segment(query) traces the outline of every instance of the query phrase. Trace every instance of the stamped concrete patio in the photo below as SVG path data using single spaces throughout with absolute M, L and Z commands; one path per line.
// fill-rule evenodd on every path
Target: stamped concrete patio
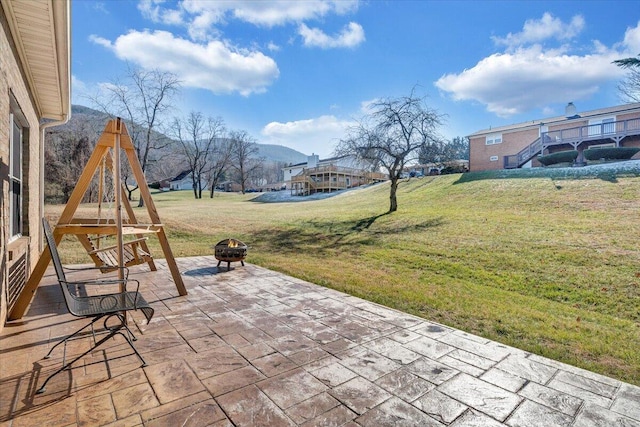
M 180 298 L 161 259 L 158 273 L 134 268 L 131 276 L 140 280 L 143 294 L 157 311 L 149 326 L 142 323 L 143 316 L 133 318 L 140 337 L 136 345 L 149 364 L 145 369 L 118 336 L 77 364 L 76 368 L 53 377 L 43 395 L 33 394 L 42 382 L 61 362 L 62 351 L 58 348 L 51 359 L 42 360 L 49 347 L 87 321 L 76 319 L 67 314 L 52 270 L 44 277 L 27 317 L 4 327 L 0 343 L 0 426 L 312 426 L 640 426 L 640 388 L 440 325 L 250 264 L 217 270 L 213 257 L 179 258 L 178 263 L 190 295 Z M 67 357 L 88 347 L 87 337 L 67 347 Z

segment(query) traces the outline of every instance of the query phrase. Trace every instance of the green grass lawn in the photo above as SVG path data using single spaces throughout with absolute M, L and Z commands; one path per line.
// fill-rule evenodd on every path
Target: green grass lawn
M 212 254 L 211 245 L 229 236 L 238 238 L 251 246 L 247 261 L 535 353 L 640 385 L 640 220 L 640 172 L 590 176 L 584 168 L 577 172 L 543 170 L 478 173 L 418 178 L 400 184 L 398 196 L 399 212 L 386 215 L 389 199 L 388 184 L 380 184 L 322 200 L 291 203 L 258 203 L 250 201 L 257 195 L 219 194 L 213 199 L 194 200 L 190 191 L 153 194 L 175 256 Z M 61 246 L 64 262 L 87 262 L 89 258 L 77 242 L 67 239 Z M 54 221 L 63 207 L 47 205 L 47 213 Z M 152 237 L 150 246 L 157 257 L 163 254 Z M 86 205 L 81 208 L 89 215 L 96 215 L 95 206 Z M 136 209 L 137 215 L 144 217 L 145 209 Z

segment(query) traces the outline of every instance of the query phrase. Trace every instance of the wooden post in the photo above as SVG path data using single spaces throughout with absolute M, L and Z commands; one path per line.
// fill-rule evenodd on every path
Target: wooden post
M 114 189 L 113 189 L 115 201 L 116 229 L 117 252 L 118 266 L 124 266 L 123 246 L 121 198 L 121 191 L 118 190 L 121 188 L 121 176 L 120 169 L 121 165 L 120 160 L 120 153 L 121 149 L 120 145 L 120 134 L 122 130 L 121 123 L 121 119 L 117 117 L 116 124 L 116 131 L 114 135 L 114 163 L 113 167 L 114 183 Z M 119 268 L 119 279 L 124 279 L 124 271 Z M 121 285 L 120 293 L 125 291 L 124 285 Z

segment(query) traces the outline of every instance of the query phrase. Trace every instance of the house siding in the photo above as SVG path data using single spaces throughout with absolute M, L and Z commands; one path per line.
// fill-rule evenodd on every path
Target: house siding
M 18 262 L 26 262 L 27 273 L 37 261 L 40 249 L 41 233 L 39 225 L 41 188 L 40 183 L 42 179 L 39 119 L 26 79 L 17 60 L 17 54 L 10 33 L 4 10 L 0 6 L 0 182 L 1 212 L 0 261 L 1 291 L 0 314 L 0 332 L 8 316 L 8 281 L 9 271 Z M 23 169 L 22 211 L 23 215 L 23 237 L 9 242 L 8 225 L 10 216 L 9 207 L 9 186 L 8 177 L 10 141 L 10 124 L 9 117 L 12 112 L 11 101 L 12 97 L 16 100 L 23 116 L 21 124 L 26 127 L 22 161 Z
M 516 153 L 523 149 L 536 139 L 539 135 L 539 131 L 537 127 L 516 132 L 489 132 L 478 136 L 470 137 L 470 162 L 469 167 L 471 171 L 491 170 L 502 169 L 504 156 Z M 494 133 L 502 133 L 502 143 L 490 145 L 486 145 L 486 136 Z M 497 159 L 491 160 L 492 157 Z

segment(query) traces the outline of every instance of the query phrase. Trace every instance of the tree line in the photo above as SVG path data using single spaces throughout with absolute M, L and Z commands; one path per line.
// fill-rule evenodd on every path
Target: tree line
M 227 130 L 222 118 L 205 117 L 201 112 L 191 112 L 185 117 L 170 117 L 173 101 L 180 91 L 180 82 L 174 74 L 155 70 L 129 69 L 124 78 L 104 87 L 104 91 L 90 99 L 107 116 L 118 116 L 126 120 L 135 149 L 146 176 L 152 180 L 175 176 L 179 168 L 186 168 L 191 173 L 194 198 L 202 198 L 203 182 L 210 187 L 209 197 L 213 197 L 217 185 L 223 180 L 231 177 L 239 184 L 243 194 L 250 183 L 265 182 L 264 159 L 257 156 L 258 149 L 254 139 L 244 130 Z M 351 156 L 374 171 L 382 170 L 388 174 L 390 181 L 390 198 L 389 213 L 397 210 L 397 188 L 404 168 L 414 162 L 442 165 L 449 161 L 469 158 L 469 142 L 467 138 L 457 137 L 450 141 L 444 140 L 438 132 L 446 117 L 427 105 L 424 97 L 417 96 L 415 86 L 408 96 L 380 99 L 372 104 L 369 111 L 350 129 L 339 143 L 334 154 Z M 70 125 L 53 128 L 47 133 L 48 141 L 45 150 L 47 185 L 44 195 L 56 195 L 65 202 L 75 186 L 75 182 L 85 164 L 100 133 L 95 121 L 76 121 Z M 630 71 L 618 88 L 624 100 L 637 102 L 640 85 L 640 55 L 635 58 L 625 58 L 613 62 L 617 65 Z M 121 173 L 130 199 L 137 186 L 126 166 Z
M 94 110 L 80 108 L 66 125 L 52 128 L 46 132 L 45 163 L 46 172 L 45 197 L 49 203 L 66 203 L 103 129 L 104 124 L 109 117 L 120 117 L 124 119 L 143 171 L 149 182 L 164 182 L 187 170 L 191 177 L 194 197 L 201 198 L 205 187 L 209 187 L 209 197 L 214 197 L 215 190 L 219 183 L 228 180 L 238 183 L 241 193 L 252 187 L 281 180 L 283 162 L 268 162 L 257 154 L 259 150 L 254 138 L 245 130 L 228 130 L 221 117 L 207 117 L 201 112 L 193 111 L 185 116 L 176 115 L 173 105 L 180 92 L 180 82 L 174 74 L 155 70 L 128 69 L 126 76 L 102 88 L 101 92 L 88 98 L 101 114 L 96 115 Z M 130 201 L 138 187 L 127 162 L 123 162 L 121 176 Z M 97 182 L 93 182 L 85 197 L 87 201 L 94 200 L 97 193 Z M 139 198 L 139 207 L 144 202 Z

